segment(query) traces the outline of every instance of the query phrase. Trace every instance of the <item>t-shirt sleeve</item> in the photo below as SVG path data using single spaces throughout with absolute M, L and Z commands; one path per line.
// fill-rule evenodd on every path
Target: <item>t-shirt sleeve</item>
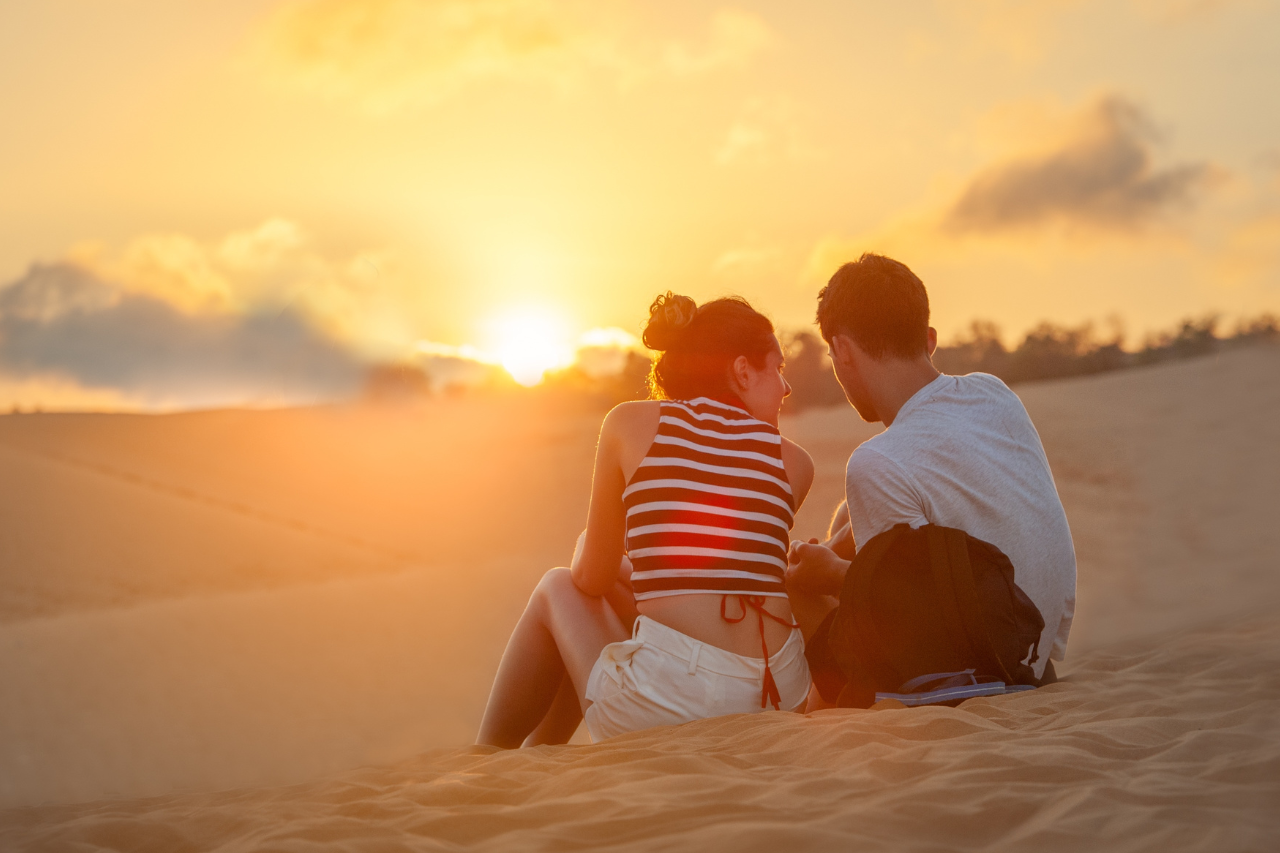
M 857 550 L 877 534 L 904 522 L 915 528 L 927 523 L 923 501 L 918 489 L 901 466 L 871 447 L 863 446 L 856 449 L 849 460 L 846 476 L 846 495 Z

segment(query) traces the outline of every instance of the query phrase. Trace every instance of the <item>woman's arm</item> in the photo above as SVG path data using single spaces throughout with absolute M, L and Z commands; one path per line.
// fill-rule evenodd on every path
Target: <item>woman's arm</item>
M 634 402 L 618 405 L 606 417 L 602 425 L 594 470 L 587 526 L 581 546 L 576 549 L 571 569 L 574 584 L 587 595 L 604 596 L 613 589 L 618 579 L 625 548 L 625 511 L 621 500 L 627 476 L 624 465 L 633 470 L 642 458 L 657 431 L 658 405 L 652 402 Z
M 783 437 L 781 450 L 784 467 L 789 483 L 792 489 L 795 508 L 798 511 L 810 491 L 814 478 L 815 471 L 812 459 L 804 449 L 789 439 Z
M 620 561 L 618 576 L 612 588 L 603 595 L 626 627 L 630 628 L 639 614 L 637 609 L 631 582 L 632 565 L 628 557 L 623 556 Z M 579 555 L 584 547 L 587 532 L 585 527 L 576 540 L 571 566 L 578 564 L 580 559 Z

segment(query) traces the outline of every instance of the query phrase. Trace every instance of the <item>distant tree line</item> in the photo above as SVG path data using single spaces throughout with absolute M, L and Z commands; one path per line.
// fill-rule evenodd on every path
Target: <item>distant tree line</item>
M 650 357 L 633 350 L 627 352 L 622 369 L 615 374 L 592 375 L 576 364 L 547 374 L 542 383 L 533 390 L 542 394 L 583 397 L 607 409 L 622 402 L 647 399 L 649 395 L 648 381 L 652 363 Z
M 990 373 L 1010 384 L 1029 381 L 1087 375 L 1213 353 L 1224 348 L 1280 339 L 1280 320 L 1270 314 L 1240 323 L 1229 334 L 1219 335 L 1220 320 L 1216 315 L 1184 320 L 1176 330 L 1148 336 L 1141 349 L 1130 351 L 1123 348 L 1121 332 L 1102 337 L 1092 323 L 1072 328 L 1045 322 L 1030 330 L 1015 348 L 1006 348 L 996 324 L 978 320 L 956 341 L 935 351 L 933 362 L 942 372 L 959 375 L 976 372 Z M 817 334 L 806 331 L 790 335 L 786 341 L 786 376 L 793 390 L 785 405 L 788 411 L 843 403 L 845 397 L 832 372 L 825 344 Z
M 1092 323 L 1070 328 L 1046 322 L 1031 329 L 1013 349 L 1006 347 L 996 324 L 976 320 L 959 339 L 936 350 L 933 361 L 946 374 L 990 373 L 1010 384 L 1093 374 L 1203 355 L 1256 342 L 1280 340 L 1280 320 L 1269 314 L 1239 324 L 1228 334 L 1219 334 L 1220 320 L 1216 315 L 1183 321 L 1176 330 L 1148 336 L 1140 350 L 1124 350 L 1121 331 L 1101 335 Z M 575 407 L 607 408 L 624 401 L 647 398 L 651 359 L 640 352 L 627 352 L 621 371 L 603 375 L 590 373 L 577 364 L 549 373 L 541 384 L 531 389 L 520 388 L 501 368 L 492 367 L 480 383 L 434 383 L 429 372 L 418 365 L 384 364 L 370 367 L 365 384 L 365 400 L 382 403 L 413 401 L 441 395 L 526 395 L 555 399 Z M 804 331 L 782 336 L 786 359 L 785 374 L 793 390 L 783 406 L 789 412 L 844 403 L 846 399 L 832 372 L 825 342 L 814 332 Z
M 362 397 L 364 401 L 379 404 L 409 404 L 431 398 L 476 397 L 529 397 L 552 398 L 576 407 L 609 408 L 621 402 L 647 398 L 651 359 L 640 352 L 627 351 L 620 370 L 614 373 L 592 374 L 577 364 L 549 372 L 541 383 L 533 388 L 525 388 L 517 384 L 500 366 L 481 366 L 465 381 L 447 381 L 420 364 L 384 363 L 371 365 L 366 374 Z

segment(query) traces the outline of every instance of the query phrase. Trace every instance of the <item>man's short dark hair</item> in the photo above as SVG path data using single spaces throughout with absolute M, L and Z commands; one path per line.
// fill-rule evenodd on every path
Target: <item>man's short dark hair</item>
M 889 356 L 911 359 L 927 352 L 929 317 L 928 296 L 922 281 L 904 264 L 879 254 L 865 253 L 856 261 L 844 264 L 831 278 L 818 297 L 817 321 L 824 339 L 830 343 L 836 334 L 846 334 L 871 358 L 880 359 Z

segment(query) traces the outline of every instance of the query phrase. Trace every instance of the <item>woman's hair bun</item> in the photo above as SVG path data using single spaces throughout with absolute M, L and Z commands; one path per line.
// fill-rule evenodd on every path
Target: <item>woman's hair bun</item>
M 653 301 L 653 305 L 649 305 L 649 323 L 645 323 L 644 332 L 640 337 L 651 350 L 668 350 L 678 342 L 694 319 L 694 315 L 698 313 L 698 302 L 692 301 L 691 298 L 667 291 Z
M 649 309 L 649 319 L 642 334 L 642 340 L 645 346 L 651 350 L 660 351 L 668 350 L 679 341 L 693 320 L 698 310 L 696 302 L 692 298 L 668 292 L 656 298 Z

